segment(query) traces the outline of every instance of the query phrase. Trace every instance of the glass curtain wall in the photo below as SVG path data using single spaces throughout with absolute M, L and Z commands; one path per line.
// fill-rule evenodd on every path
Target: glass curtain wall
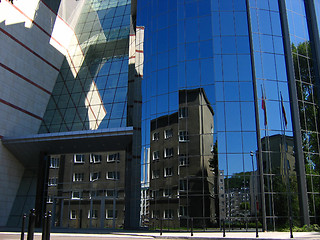
M 308 201 L 310 218 L 310 223 L 319 223 L 320 205 L 320 191 L 319 187 L 320 182 L 319 175 L 319 120 L 318 104 L 319 98 L 316 86 L 319 84 L 319 77 L 316 73 L 319 71 L 313 55 L 314 51 L 314 44 L 310 36 L 314 34 L 319 34 L 319 32 L 315 33 L 310 33 L 310 20 L 308 23 L 308 18 L 306 10 L 307 8 L 305 1 L 293 0 L 287 0 L 286 4 L 290 37 L 290 41 L 292 49 L 292 54 L 294 66 L 294 74 L 296 83 L 299 108 L 301 131 L 303 149 L 307 182 Z M 314 1 L 315 11 L 319 14 L 319 1 Z M 318 20 L 313 19 L 319 23 L 319 16 L 318 14 Z
M 250 10 L 252 34 L 256 82 L 259 107 L 260 130 L 262 154 L 264 186 L 266 209 L 266 216 L 269 229 L 273 229 L 277 226 L 283 225 L 287 223 L 290 215 L 299 213 L 298 191 L 295 166 L 296 162 L 293 152 L 293 133 L 291 121 L 291 111 L 289 101 L 288 83 L 286 70 L 279 9 L 278 1 L 260 1 L 252 0 L 250 3 Z
M 162 227 L 169 229 L 188 229 L 192 225 L 198 229 L 206 229 L 220 226 L 223 219 L 230 226 L 251 226 L 257 217 L 261 226 L 261 199 L 258 169 L 258 155 L 253 78 L 246 4 L 246 0 L 200 1 L 154 1 L 138 1 L 138 16 L 138 25 L 145 27 L 144 75 L 142 85 L 143 108 L 142 113 L 142 143 L 144 151 L 142 162 L 143 168 L 151 174 L 142 181 L 148 182 L 148 194 L 145 195 L 149 203 L 146 213 L 149 217 L 149 222 L 143 222 L 151 229 Z
M 150 228 L 187 229 L 192 226 L 203 229 L 219 227 L 224 220 L 230 227 L 245 226 L 254 226 L 257 218 L 259 227 L 272 230 L 293 224 L 298 225 L 309 221 L 308 213 L 312 222 L 316 222 L 319 215 L 319 167 L 318 100 L 316 89 L 317 80 L 314 64 L 314 50 L 309 38 L 310 22 L 306 16 L 305 1 L 293 0 L 282 2 L 275 0 L 221 0 L 149 1 L 143 0 L 138 2 L 138 26 L 145 26 L 144 74 L 142 84 L 143 107 L 142 122 L 143 170 L 147 173 L 143 179 L 145 200 L 148 204 L 144 225 Z M 311 1 L 317 17 L 313 22 L 319 22 L 319 1 Z M 303 182 L 306 182 L 308 197 L 302 192 Z M 298 153 L 301 143 L 303 152 L 301 161 Z M 293 59 L 285 59 L 289 52 Z M 293 105 L 296 99 L 299 107 Z M 296 81 L 290 81 L 292 75 Z

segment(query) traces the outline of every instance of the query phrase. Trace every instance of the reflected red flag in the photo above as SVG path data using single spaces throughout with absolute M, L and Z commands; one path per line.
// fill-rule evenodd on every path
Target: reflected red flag
M 282 94 L 280 91 L 281 100 L 281 104 L 283 119 L 285 124 L 285 128 L 287 128 L 287 121 L 285 109 L 283 102 L 283 99 Z
M 265 95 L 261 84 L 262 98 L 262 108 L 264 112 L 264 124 L 266 127 L 267 123 L 267 111 L 266 106 Z

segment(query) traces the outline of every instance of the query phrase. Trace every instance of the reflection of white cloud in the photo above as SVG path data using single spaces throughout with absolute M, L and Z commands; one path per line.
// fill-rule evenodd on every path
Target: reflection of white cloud
M 38 10 L 39 2 L 41 0 L 14 1 L 14 4 L 12 4 L 7 1 L 4 0 L 0 2 L 0 23 L 4 21 L 6 25 L 8 25 L 20 23 L 25 23 L 25 27 L 27 28 L 31 28 L 35 15 L 37 8 Z
M 130 4 L 130 0 L 120 0 L 116 1 L 112 0 L 105 0 L 101 2 L 102 1 L 92 0 L 91 0 L 92 8 L 96 11 L 104 9 L 116 7 L 123 6 L 129 4 Z
M 105 32 L 101 32 L 91 37 L 87 40 L 81 43 L 81 46 L 83 49 L 87 47 L 88 46 L 95 44 L 104 43 L 106 43 L 107 39 L 106 41 L 106 37 L 104 33 Z
M 86 100 L 85 104 L 88 112 L 89 124 L 89 129 L 92 130 L 98 129 L 99 126 L 106 115 L 107 113 L 106 109 L 105 109 L 98 89 L 94 81 L 92 81 L 89 92 L 87 93 Z

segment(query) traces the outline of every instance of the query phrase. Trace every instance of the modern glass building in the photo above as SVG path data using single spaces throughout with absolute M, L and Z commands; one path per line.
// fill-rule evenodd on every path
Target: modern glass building
M 294 225 L 319 223 L 319 123 L 318 116 L 319 52 L 319 1 L 289 0 L 285 1 L 269 0 L 215 0 L 155 1 L 140 0 L 138 4 L 138 25 L 144 26 L 144 73 L 142 83 L 142 116 L 141 120 L 143 157 L 142 168 L 151 174 L 142 183 L 149 182 L 149 208 L 146 212 L 149 228 L 159 228 L 160 224 L 169 229 L 185 229 L 192 225 L 203 230 L 221 226 L 222 221 L 233 227 L 254 226 L 256 218 L 263 229 L 272 230 L 286 226 L 292 221 Z
M 320 224 L 320 180 L 318 91 L 320 78 L 320 43 L 319 38 L 320 0 L 75 0 L 50 0 L 10 1 L 4 0 L 0 2 L 0 42 L 4 50 L 0 52 L 0 80 L 3 86 L 0 90 L 0 153 L 3 187 L 0 187 L 0 226 L 19 226 L 22 214 L 35 207 L 39 226 L 45 211 L 52 210 L 52 228 L 136 228 L 186 230 L 192 226 L 197 229 L 212 230 L 219 228 L 223 222 L 230 227 L 253 227 L 257 223 L 262 230 L 275 230 L 290 225 Z

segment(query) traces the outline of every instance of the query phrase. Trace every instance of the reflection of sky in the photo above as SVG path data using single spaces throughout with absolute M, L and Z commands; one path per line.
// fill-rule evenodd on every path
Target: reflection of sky
M 126 103 L 128 76 L 128 57 L 123 57 L 121 58 L 114 58 L 109 60 L 103 61 L 104 63 L 94 79 L 99 92 L 106 110 L 106 115 L 103 120 L 99 128 L 115 127 L 119 127 L 126 126 L 126 116 L 127 112 L 126 109 L 127 105 Z
M 320 1 L 314 1 L 316 14 L 318 26 L 319 29 L 320 23 Z M 320 33 L 320 31 L 317 32 Z
M 61 20 L 59 22 L 64 28 L 55 28 L 58 33 L 62 36 L 67 35 L 67 31 L 61 31 L 67 27 L 72 33 L 71 40 L 66 37 L 62 40 L 73 44 L 63 46 L 68 53 L 66 56 L 68 66 L 64 66 L 60 71 L 62 78 L 58 78 L 57 83 L 53 91 L 56 101 L 51 101 L 51 110 L 48 109 L 44 116 L 45 122 L 48 126 L 49 131 L 61 131 L 61 129 L 74 130 L 105 128 L 118 127 L 126 126 L 126 120 L 128 69 L 128 46 L 126 42 L 129 38 L 130 10 L 131 6 L 130 1 L 119 0 L 102 1 L 93 0 L 87 1 L 78 10 L 79 16 L 73 16 L 77 22 L 74 31 Z M 58 113 L 53 113 L 52 105 L 54 105 Z M 61 4 L 63 9 L 64 4 Z M 65 35 L 60 34 L 64 32 Z
M 156 7 L 153 2 L 143 0 L 138 2 L 138 10 L 148 14 L 138 14 L 138 25 L 145 26 L 145 50 L 144 79 L 142 85 L 143 104 L 142 115 L 142 137 L 143 145 L 148 147 L 150 143 L 150 121 L 160 116 L 174 112 L 178 109 L 178 89 L 190 89 L 200 87 L 204 88 L 215 113 L 214 118 L 214 129 L 218 144 L 218 152 L 223 157 L 219 159 L 220 168 L 228 168 L 229 174 L 241 171 L 252 171 L 250 151 L 257 151 L 256 123 L 255 118 L 254 92 L 248 31 L 248 27 L 245 1 L 215 1 L 199 1 L 176 5 L 175 1 L 159 1 Z M 257 80 L 258 108 L 258 113 L 260 121 L 261 137 L 265 136 L 264 114 L 261 108 L 261 85 L 265 90 L 268 124 L 268 135 L 281 134 L 284 130 L 282 125 L 281 112 L 280 91 L 283 97 L 288 123 L 286 134 L 292 136 L 292 129 L 288 90 L 280 18 L 277 4 L 260 1 L 250 1 L 254 6 L 250 10 L 252 19 L 255 71 Z M 228 166 L 224 163 L 223 156 L 228 160 Z

